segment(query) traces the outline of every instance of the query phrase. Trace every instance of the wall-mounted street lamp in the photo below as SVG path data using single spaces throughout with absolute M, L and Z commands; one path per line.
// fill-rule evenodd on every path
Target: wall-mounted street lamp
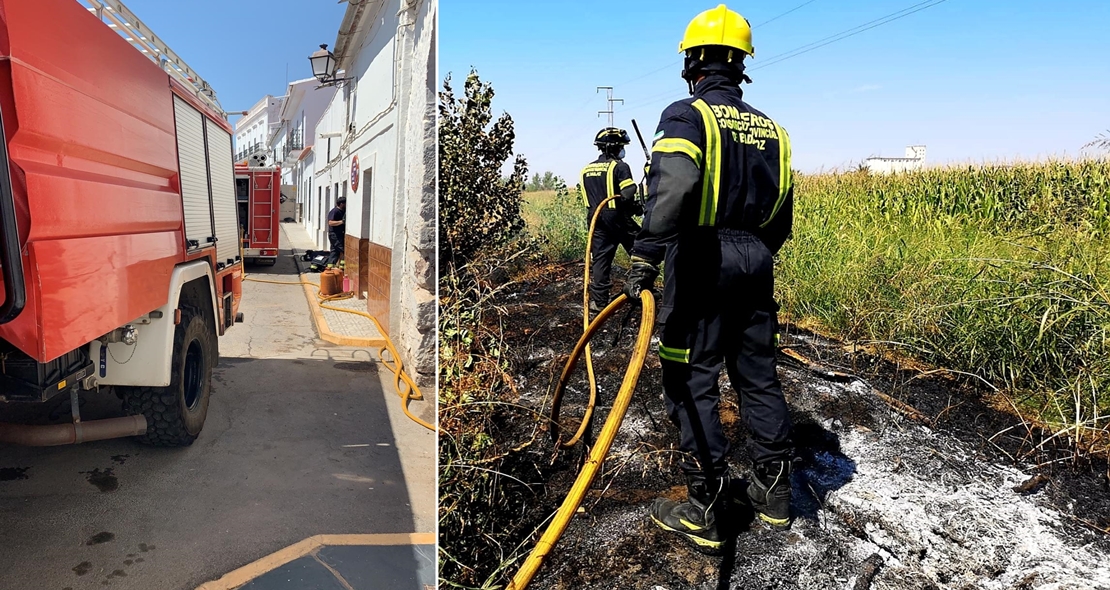
M 337 61 L 334 55 L 327 48 L 327 44 L 321 44 L 320 49 L 313 53 L 309 58 L 314 76 L 321 84 L 321 86 L 327 86 L 336 84 L 355 79 L 350 77 L 336 78 L 336 73 Z

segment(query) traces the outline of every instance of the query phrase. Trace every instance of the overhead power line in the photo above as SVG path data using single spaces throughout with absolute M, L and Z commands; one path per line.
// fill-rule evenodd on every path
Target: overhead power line
M 668 69 L 672 69 L 684 62 L 681 58 L 680 60 L 673 62 L 651 71 L 636 77 L 617 84 L 616 86 L 622 86 L 642 79 L 657 73 Z
M 792 13 L 816 1 L 817 0 L 809 0 L 805 2 L 770 19 L 751 26 L 754 28 L 766 25 Z
M 774 65 L 875 28 L 903 18 L 943 3 L 948 0 L 926 0 L 897 11 L 788 51 L 771 57 L 764 61 L 747 69 L 753 71 Z M 685 92 L 669 90 L 626 107 L 625 110 L 631 110 L 652 104 L 665 97 L 677 97 L 685 96 Z
M 843 40 L 888 23 L 896 21 L 916 13 L 946 2 L 948 0 L 927 0 L 918 4 L 913 5 L 902 10 L 858 26 L 767 59 L 768 60 L 750 68 L 751 71 L 758 70 L 809 52 L 833 43 Z
M 642 79 L 662 71 L 673 68 L 678 65 L 682 64 L 684 60 L 680 59 L 678 61 L 672 62 L 659 68 L 617 84 L 614 86 L 622 86 Z M 758 24 L 752 25 L 753 29 L 766 25 L 790 14 L 818 0 L 809 0 Z
M 753 71 L 777 64 L 862 33 L 946 2 L 948 0 L 925 0 L 856 26 L 774 56 L 759 64 L 749 68 L 748 71 Z M 661 99 L 675 100 L 686 95 L 685 91 L 668 90 L 662 93 L 653 95 L 642 101 L 626 107 L 622 110 L 629 111 L 656 103 Z M 765 25 L 805 6 L 817 0 L 809 0 L 767 21 L 762 22 L 759 26 Z M 623 84 L 634 81 L 674 66 L 683 62 L 678 62 L 670 64 L 628 81 Z M 562 141 L 549 143 L 549 149 L 561 148 Z

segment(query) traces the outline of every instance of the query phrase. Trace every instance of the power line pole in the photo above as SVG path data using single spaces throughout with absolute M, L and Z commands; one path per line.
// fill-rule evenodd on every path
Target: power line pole
M 604 114 L 608 114 L 608 127 L 614 127 L 614 111 L 613 107 L 614 103 L 624 104 L 624 100 L 619 98 L 613 98 L 613 87 L 609 86 L 598 86 L 597 89 L 598 92 L 603 89 L 607 92 L 606 98 L 608 106 L 608 110 L 598 111 L 598 116 Z

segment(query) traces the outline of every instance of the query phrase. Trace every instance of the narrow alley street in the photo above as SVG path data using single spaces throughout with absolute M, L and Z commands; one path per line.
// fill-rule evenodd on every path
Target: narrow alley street
M 51 448 L 0 447 L 0 541 L 7 557 L 0 566 L 0 588 L 75 590 L 111 588 L 126 590 L 217 588 L 421 588 L 434 582 L 435 435 L 406 418 L 393 387 L 393 375 L 378 362 L 377 350 L 333 345 L 317 338 L 303 287 L 244 281 L 243 320 L 219 339 L 220 361 L 213 375 L 213 392 L 204 431 L 190 448 L 149 448 L 127 438 Z M 304 232 L 298 225 L 284 225 L 280 259 L 273 267 L 246 267 L 248 277 L 297 283 L 298 275 L 287 232 Z M 0 422 L 19 412 L 19 418 L 36 423 L 62 422 L 69 419 L 69 398 L 62 397 L 36 408 L 0 407 Z M 121 415 L 120 401 L 103 387 L 99 393 L 82 396 L 82 413 L 88 419 Z M 432 416 L 431 402 L 414 402 L 413 410 Z

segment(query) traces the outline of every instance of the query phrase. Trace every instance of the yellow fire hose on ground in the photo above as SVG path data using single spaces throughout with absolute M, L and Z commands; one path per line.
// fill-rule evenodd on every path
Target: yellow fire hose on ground
M 573 447 L 581 438 L 589 427 L 591 423 L 592 414 L 596 404 L 597 392 L 597 386 L 592 361 L 592 352 L 588 340 L 584 350 L 587 375 L 590 389 L 589 399 L 582 419 L 575 434 L 566 441 L 560 443 L 559 438 L 560 432 L 558 418 L 562 400 L 563 388 L 557 388 L 553 397 L 551 415 L 552 438 L 559 447 L 566 448 Z M 589 286 L 592 245 L 592 239 L 600 213 L 605 206 L 619 197 L 619 195 L 613 195 L 601 201 L 590 220 L 585 251 L 585 263 L 583 287 L 583 327 L 584 333 L 588 328 L 590 323 L 589 310 Z
M 648 350 L 655 319 L 655 302 L 650 289 L 640 293 L 641 322 L 631 358 L 609 414 L 579 474 L 552 521 L 508 586 L 506 590 L 525 590 L 569 524 L 597 475 L 624 418 L 636 387 Z M 588 377 L 590 384 L 590 396 L 586 411 L 576 435 L 560 446 L 569 447 L 576 443 L 587 428 L 596 402 L 596 387 L 589 350 L 589 342 L 607 320 L 622 306 L 630 301 L 627 295 L 621 294 L 604 308 L 593 321 L 589 322 L 588 293 L 591 243 L 599 212 L 610 201 L 618 197 L 612 195 L 600 204 L 592 217 L 586 250 L 584 291 L 584 331 L 567 361 L 554 391 L 550 424 L 558 447 L 558 414 L 563 392 L 580 357 L 585 352 Z
M 633 354 L 612 408 L 582 469 L 551 523 L 509 585 L 507 590 L 524 590 L 530 582 L 566 528 L 596 476 L 622 422 L 634 392 L 649 347 L 655 314 L 653 294 L 646 290 L 640 294 L 642 310 L 641 322 Z M 590 340 L 605 322 L 616 310 L 629 301 L 627 295 L 622 294 L 603 310 L 589 325 L 575 347 L 563 370 L 556 388 L 557 396 L 564 389 L 577 362 Z
M 371 320 L 385 340 L 386 345 L 378 351 L 380 362 L 395 375 L 394 385 L 398 394 L 402 400 L 402 409 L 407 417 L 418 424 L 432 431 L 437 431 L 435 426 L 413 415 L 408 408 L 410 400 L 414 398 L 423 399 L 421 392 L 409 375 L 405 372 L 401 358 L 392 341 L 377 319 L 369 313 L 326 305 L 327 301 L 334 301 L 353 297 L 353 293 L 343 293 L 326 297 L 319 292 L 320 284 L 302 279 L 296 282 L 265 280 L 248 277 L 244 269 L 243 280 L 261 283 L 284 285 L 310 285 L 317 288 L 317 296 L 321 308 L 340 312 L 349 313 L 362 316 Z M 387 350 L 392 360 L 386 359 L 385 354 Z

